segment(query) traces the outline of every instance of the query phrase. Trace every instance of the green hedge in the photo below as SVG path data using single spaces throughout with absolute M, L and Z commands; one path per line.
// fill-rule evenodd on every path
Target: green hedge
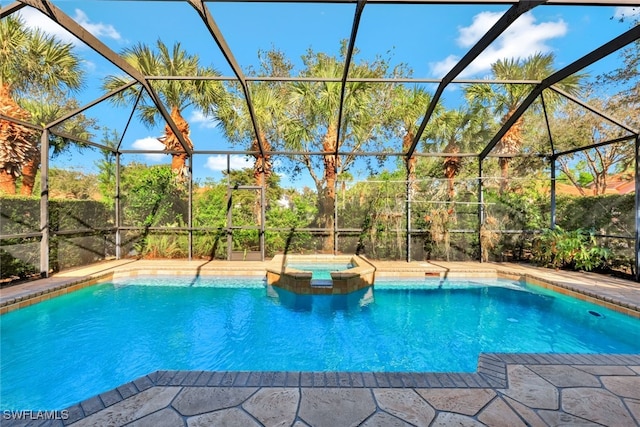
M 40 229 L 40 200 L 32 197 L 10 196 L 0 197 L 0 235 L 20 234 L 38 232 Z
M 90 235 L 55 235 L 60 232 L 82 229 L 110 228 L 115 224 L 113 204 L 89 200 L 68 200 L 52 199 L 50 203 L 50 225 L 51 229 L 50 262 L 54 270 L 91 263 L 113 253 L 114 243 L 111 234 L 97 232 Z M 633 237 L 635 224 L 635 195 L 630 194 L 583 197 L 558 196 L 556 214 L 558 226 L 567 231 L 579 230 L 592 231 L 597 234 Z M 549 226 L 549 201 L 546 196 L 525 192 L 524 194 L 512 193 L 493 198 L 489 195 L 488 200 L 494 202 L 490 213 L 500 220 L 498 230 L 515 229 L 543 230 Z M 181 191 L 157 192 L 157 199 L 130 188 L 128 202 L 129 222 L 136 225 L 183 225 L 184 203 Z M 0 198 L 0 231 L 3 236 L 38 232 L 40 219 L 40 199 L 12 196 Z M 39 270 L 38 238 L 24 239 L 3 239 L 1 243 L 2 278 L 31 274 Z M 404 229 L 398 235 L 396 228 L 382 222 L 375 224 L 377 238 L 373 241 L 370 233 L 364 233 L 365 240 L 355 237 L 339 242 L 343 248 L 364 244 L 365 252 L 373 258 L 404 259 Z M 186 252 L 186 234 L 172 235 L 168 233 L 144 233 L 130 242 L 125 238 L 125 253 L 132 249 L 139 255 L 184 256 Z M 194 195 L 194 226 L 223 227 L 226 220 L 226 188 L 217 188 Z M 536 232 L 529 233 L 502 234 L 500 240 L 492 250 L 491 258 L 500 260 L 517 259 L 532 259 Z M 295 208 L 282 208 L 274 204 L 267 212 L 267 227 L 306 228 L 314 215 L 305 205 L 306 199 L 301 197 L 294 200 Z M 287 232 L 266 232 L 267 257 L 284 248 L 295 251 L 314 250 L 316 239 L 308 233 L 296 232 L 294 240 Z M 215 231 L 194 234 L 194 256 L 222 258 L 226 256 L 226 236 Z M 598 245 L 609 250 L 608 264 L 628 270 L 633 262 L 633 239 L 598 239 Z M 450 259 L 477 259 L 477 236 L 471 235 L 451 236 Z M 258 239 L 252 232 L 235 232 L 233 243 L 239 247 L 253 246 Z M 420 240 L 414 237 L 413 249 L 421 248 L 424 257 L 445 258 L 439 247 L 420 246 Z M 340 213 L 347 218 L 361 217 L 365 212 L 355 215 L 353 203 L 340 208 Z M 165 189 L 171 187 L 168 178 L 161 174 L 163 178 L 158 185 Z M 474 228 L 475 212 L 468 212 L 470 222 L 464 226 Z M 347 222 L 344 218 L 338 221 L 344 226 Z M 464 228 L 458 222 L 455 228 Z
M 625 195 L 610 195 L 579 197 L 558 196 L 557 203 L 556 223 L 565 230 L 592 229 L 599 234 L 619 235 L 633 237 L 635 226 L 635 193 Z
M 103 259 L 113 253 L 113 242 L 108 232 L 96 231 L 94 235 L 62 235 L 56 236 L 56 232 L 105 228 L 114 227 L 114 208 L 109 204 L 91 200 L 74 200 L 54 199 L 49 201 L 49 215 L 51 233 L 49 253 L 50 267 L 55 271 L 60 269 L 84 265 Z M 22 238 L 2 239 L 0 250 L 1 271 L 0 278 L 4 279 L 25 277 L 39 272 L 39 238 Z M 2 236 L 38 232 L 40 228 L 40 199 L 31 197 L 6 196 L 0 198 L 0 210 L 1 214 L 0 229 Z

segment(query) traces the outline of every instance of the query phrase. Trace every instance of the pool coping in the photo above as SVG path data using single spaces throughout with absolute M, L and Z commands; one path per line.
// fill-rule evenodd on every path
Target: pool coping
M 281 388 L 354 389 L 358 388 L 383 389 L 505 389 L 509 388 L 507 365 L 557 366 L 562 365 L 593 367 L 591 366 L 640 366 L 640 355 L 630 354 L 536 354 L 482 353 L 479 357 L 477 371 L 473 373 L 444 372 L 440 373 L 372 372 L 297 372 L 271 371 L 183 371 L 159 370 L 77 403 L 64 410 L 67 416 L 62 425 L 68 425 L 79 421 L 154 387 L 168 387 Z

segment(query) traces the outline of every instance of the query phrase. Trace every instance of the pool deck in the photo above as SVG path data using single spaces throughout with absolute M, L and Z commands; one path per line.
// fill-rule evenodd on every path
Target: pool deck
M 333 426 L 451 426 L 540 426 L 575 425 L 640 426 L 640 354 L 620 355 L 481 354 L 476 373 L 405 373 L 157 371 L 88 399 L 54 415 L 34 412 L 22 413 L 23 420 L 12 419 L 4 412 L 0 425 L 147 426 Z M 640 318 L 640 284 L 598 274 L 565 272 L 516 264 L 445 262 L 373 262 L 377 277 L 491 277 L 496 275 L 528 281 L 607 306 Z M 0 309 L 2 313 L 83 287 L 101 277 L 150 274 L 243 275 L 264 274 L 268 263 L 256 262 L 119 260 L 59 273 L 51 277 L 0 290 Z

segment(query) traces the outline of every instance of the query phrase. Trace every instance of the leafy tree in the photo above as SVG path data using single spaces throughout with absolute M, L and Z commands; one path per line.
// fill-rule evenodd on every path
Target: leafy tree
M 195 189 L 193 199 L 193 223 L 195 227 L 204 227 L 218 229 L 213 232 L 208 232 L 194 245 L 194 249 L 197 253 L 210 255 L 218 253 L 225 243 L 227 223 L 228 195 L 228 179 L 232 186 L 239 185 L 250 185 L 253 180 L 253 169 L 248 168 L 241 170 L 232 170 L 229 177 L 225 178 L 222 182 L 210 182 L 203 186 Z M 279 178 L 276 174 L 271 174 L 266 190 L 266 199 L 269 203 L 266 207 L 266 221 L 270 228 L 298 228 L 306 226 L 309 220 L 306 213 L 299 212 L 297 199 L 302 199 L 303 203 L 312 203 L 308 197 L 300 197 L 293 189 L 287 192 L 280 187 Z M 233 192 L 232 197 L 233 226 L 255 226 L 255 217 L 251 208 L 253 200 L 253 192 L 240 190 Z M 258 235 L 255 230 L 233 230 L 233 240 L 236 247 L 246 247 L 255 246 Z M 283 238 L 277 233 L 267 233 L 267 248 L 281 247 Z M 288 206 L 281 206 L 280 201 L 287 199 Z
M 311 233 L 296 230 L 308 227 L 316 217 L 317 211 L 316 195 L 307 189 L 301 191 L 289 190 L 283 191 L 281 202 L 272 204 L 267 212 L 267 223 L 270 228 L 277 228 L 289 230 L 285 232 L 267 232 L 265 238 L 265 244 L 268 256 L 272 256 L 278 250 L 292 252 L 301 251 L 307 248 L 312 239 Z
M 588 174 L 591 178 L 591 187 L 594 195 L 604 194 L 607 187 L 607 178 L 616 166 L 628 161 L 630 144 L 615 143 L 597 147 L 564 156 L 558 157 L 558 163 L 561 170 L 582 195 L 585 195 L 584 189 L 580 182 L 580 174 Z M 554 142 L 568 149 L 592 145 L 619 137 L 628 134 L 625 130 L 614 124 L 574 104 L 570 104 L 565 107 L 562 115 L 555 124 Z M 589 99 L 590 105 L 613 116 L 626 114 L 626 110 L 620 112 L 617 100 L 611 102 Z
M 211 114 L 219 103 L 223 102 L 226 96 L 223 85 L 218 81 L 202 79 L 171 79 L 169 80 L 154 81 L 153 87 L 163 103 L 169 107 L 171 116 L 187 145 L 186 149 L 192 149 L 193 145 L 189 136 L 190 132 L 188 123 L 182 116 L 183 111 L 190 106 L 196 106 L 206 114 Z M 201 66 L 198 55 L 192 55 L 183 50 L 180 43 L 175 43 L 171 49 L 158 39 L 155 48 L 139 43 L 132 47 L 124 49 L 121 53 L 122 57 L 143 74 L 149 76 L 186 76 L 209 77 L 220 75 L 214 68 Z M 159 139 L 172 154 L 171 170 L 180 178 L 184 178 L 187 172 L 186 165 L 187 155 L 178 138 L 167 124 L 164 130 L 164 135 Z M 140 120 L 149 127 L 155 126 L 161 114 L 146 91 L 137 105 Z M 134 85 L 110 98 L 117 105 L 134 105 L 142 89 L 138 86 Z M 104 79 L 103 87 L 104 91 L 112 91 L 131 81 L 131 77 L 111 75 Z
M 60 42 L 55 37 L 47 35 L 40 30 L 29 30 L 22 20 L 12 15 L 0 21 L 0 112 L 5 115 L 29 122 L 32 118 L 30 112 L 18 104 L 20 97 L 37 93 L 42 94 L 44 98 L 48 96 L 57 96 L 60 100 L 71 91 L 79 89 L 83 82 L 84 73 L 80 67 L 80 60 L 73 51 L 73 44 Z M 22 125 L 4 120 L 0 120 L 0 190 L 9 194 L 15 194 L 17 177 L 21 174 L 22 169 L 37 153 L 38 136 L 36 132 Z
M 594 82 L 587 87 L 591 96 L 590 105 L 593 101 L 598 108 L 634 129 L 640 128 L 640 40 L 636 40 L 619 51 L 620 66 L 612 71 L 597 76 Z M 634 145 L 630 143 L 625 145 L 597 147 L 589 152 L 592 158 L 617 158 L 612 163 L 616 172 L 630 171 L 633 167 L 635 162 Z M 612 138 L 616 136 L 614 132 L 616 127 L 607 124 L 604 119 L 597 125 L 593 119 L 591 129 L 598 131 L 600 127 L 606 127 L 606 133 L 603 137 Z M 602 162 L 593 161 L 589 162 L 585 159 L 583 164 L 587 167 L 581 169 L 577 168 L 576 172 L 590 174 L 595 181 L 597 174 L 593 167 Z M 639 25 L 638 18 L 624 17 L 620 19 L 621 24 L 627 22 L 631 27 Z M 563 170 L 568 169 L 563 166 Z
M 194 235 L 193 250 L 194 256 L 207 257 L 212 260 L 217 257 L 226 258 L 226 249 L 227 193 L 227 187 L 226 183 L 209 182 L 205 185 L 195 187 L 192 202 L 192 207 L 193 217 L 192 222 L 194 227 L 202 227 L 213 228 L 215 231 L 207 231 Z
M 620 51 L 621 67 L 598 76 L 588 88 L 590 96 L 588 103 L 636 130 L 640 125 L 640 40 L 636 40 Z M 558 159 L 562 171 L 576 188 L 585 196 L 584 185 L 590 184 L 595 195 L 604 194 L 607 184 L 607 177 L 612 171 L 621 172 L 627 171 L 633 166 L 635 157 L 633 143 L 604 145 Z M 629 133 L 605 119 L 571 105 L 565 115 L 561 116 L 556 127 L 559 139 L 569 148 L 573 148 L 614 139 Z M 638 19 L 630 21 L 631 26 L 638 25 Z M 621 22 L 628 21 L 621 18 Z
M 614 84 L 622 89 L 619 93 L 621 100 L 630 105 L 635 105 L 636 110 L 640 101 L 640 39 L 639 38 L 620 51 L 620 56 L 623 64 L 618 68 L 602 75 L 598 76 L 596 87 L 604 85 Z M 628 22 L 632 28 L 640 24 L 640 18 L 636 16 L 630 19 L 622 17 L 619 22 Z
M 132 163 L 122 168 L 121 181 L 121 191 L 123 219 L 123 225 L 142 227 L 162 226 L 169 224 L 186 224 L 187 212 L 187 204 L 184 187 L 175 182 L 173 172 L 166 166 L 162 165 L 150 167 L 142 164 Z
M 94 163 L 98 169 L 98 186 L 103 199 L 112 201 L 115 197 L 116 183 L 116 169 L 115 154 L 112 150 L 106 149 L 101 149 L 102 159 Z M 103 137 L 101 142 L 108 147 L 115 148 L 120 138 L 118 131 L 103 127 Z

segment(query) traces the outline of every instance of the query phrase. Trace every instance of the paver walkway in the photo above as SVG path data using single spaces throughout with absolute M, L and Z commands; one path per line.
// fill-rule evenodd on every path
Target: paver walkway
M 493 354 L 481 356 L 478 374 L 426 374 L 254 372 L 159 371 L 77 404 L 60 413 L 65 419 L 41 421 L 6 421 L 6 425 L 87 426 L 296 426 L 330 427 L 343 426 L 558 426 L 640 426 L 640 355 L 617 356 L 595 355 L 522 355 Z
M 155 372 L 79 403 L 57 414 L 59 419 L 8 420 L 4 412 L 1 425 L 74 426 L 332 426 L 575 426 L 640 426 L 640 355 L 482 354 L 476 373 L 404 373 L 284 372 L 239 372 L 167 371 Z M 378 266 L 380 274 L 401 276 L 441 272 L 452 274 L 470 271 L 489 273 L 493 271 L 532 277 L 610 304 L 614 303 L 635 312 L 640 305 L 640 289 L 637 283 L 602 276 L 559 272 L 520 266 L 465 263 L 397 263 Z M 30 295 L 46 295 L 51 289 L 64 290 L 94 274 L 102 274 L 113 266 L 102 265 L 92 274 L 86 269 L 29 284 L 29 288 L 1 290 L 0 306 L 5 308 L 27 302 Z M 140 272 L 176 270 L 179 264 L 139 262 L 122 265 Z M 238 275 L 248 268 L 259 269 L 261 264 L 234 263 L 215 266 Z M 182 261 L 178 268 L 196 268 L 199 275 L 208 269 L 200 263 Z

